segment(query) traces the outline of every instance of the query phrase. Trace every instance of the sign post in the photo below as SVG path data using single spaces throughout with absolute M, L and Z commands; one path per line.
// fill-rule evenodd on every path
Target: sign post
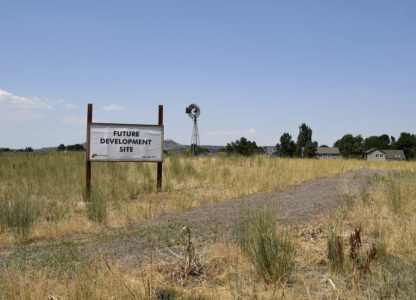
M 93 106 L 92 104 L 88 104 L 87 117 L 87 131 L 86 152 L 86 200 L 88 201 L 90 200 L 91 188 L 91 162 L 89 159 L 90 139 L 90 133 L 89 129 L 90 125 L 92 122 L 92 114 Z
M 86 172 L 86 183 L 87 199 L 90 199 L 91 185 L 91 162 L 157 162 L 157 191 L 161 191 L 162 183 L 163 144 L 164 137 L 163 116 L 163 106 L 159 105 L 159 120 L 158 125 L 130 124 L 104 123 L 96 123 L 92 122 L 92 104 L 88 104 L 87 127 Z
M 160 192 L 162 187 L 162 163 L 164 162 L 158 162 L 157 165 L 157 191 Z M 158 116 L 158 125 L 163 127 L 163 106 L 161 105 L 159 105 Z M 162 150 L 162 157 L 163 155 L 163 148 Z

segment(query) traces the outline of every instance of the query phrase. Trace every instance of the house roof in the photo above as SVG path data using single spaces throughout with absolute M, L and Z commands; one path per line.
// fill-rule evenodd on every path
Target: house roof
M 317 154 L 329 154 L 340 155 L 340 152 L 338 148 L 336 147 L 317 147 Z
M 382 151 L 384 153 L 382 150 L 376 148 L 372 148 L 368 150 L 364 153 L 367 154 L 369 154 L 377 150 Z
M 406 159 L 406 157 L 403 150 L 383 150 L 375 148 L 372 148 L 367 151 L 366 150 L 366 154 L 369 154 L 377 150 L 380 151 L 386 155 L 386 159 Z
M 403 150 L 382 150 L 385 154 L 387 159 L 406 159 L 406 157 Z

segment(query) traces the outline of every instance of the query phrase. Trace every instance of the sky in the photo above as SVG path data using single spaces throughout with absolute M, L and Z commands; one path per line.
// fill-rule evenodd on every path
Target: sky
M 244 136 L 260 145 L 275 145 L 284 132 L 288 132 L 296 139 L 300 125 L 304 122 L 313 129 L 313 140 L 330 145 L 347 133 L 365 136 L 387 134 L 397 137 L 403 131 L 415 133 L 416 95 L 416 1 L 240 1 L 180 1 L 92 1 L 33 1 L 7 0 L 0 3 L 0 147 L 20 148 L 30 146 L 36 148 L 86 142 L 86 110 L 88 102 L 93 104 L 93 122 L 157 124 L 158 104 L 164 105 L 165 137 L 183 144 L 190 144 L 193 123 L 185 113 L 185 107 L 194 102 L 201 107 L 199 126 L 201 145 L 223 145 Z

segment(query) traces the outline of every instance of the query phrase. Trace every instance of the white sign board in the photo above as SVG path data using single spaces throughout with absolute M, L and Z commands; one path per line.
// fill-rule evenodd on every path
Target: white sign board
M 153 125 L 108 124 L 104 123 L 89 123 L 89 161 L 139 161 L 162 162 L 163 144 L 163 126 Z

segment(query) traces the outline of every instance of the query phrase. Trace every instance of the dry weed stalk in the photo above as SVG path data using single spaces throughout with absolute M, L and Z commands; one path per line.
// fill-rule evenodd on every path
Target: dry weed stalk
M 361 246 L 361 235 L 360 237 L 361 228 L 355 228 L 353 233 L 350 234 L 349 242 L 350 246 L 350 259 L 353 263 L 355 267 L 358 263 L 358 256 L 359 250 Z
M 204 273 L 204 269 L 205 264 L 202 264 L 201 261 L 202 254 L 199 256 L 195 255 L 195 249 L 192 243 L 191 238 L 191 232 L 188 226 L 184 226 L 181 231 L 181 235 L 183 239 L 185 245 L 182 253 L 178 254 L 170 250 L 168 250 L 173 256 L 173 262 L 166 266 L 167 270 L 166 271 L 172 274 L 173 280 L 177 281 L 181 281 L 182 285 L 184 285 L 186 279 L 197 279 L 201 282 L 203 280 L 202 276 Z
M 369 270 L 371 261 L 373 261 L 377 253 L 377 250 L 374 244 L 372 245 L 371 249 L 367 252 L 367 256 L 364 262 L 360 261 L 359 256 L 359 252 L 362 244 L 361 239 L 361 228 L 355 228 L 353 233 L 350 234 L 349 242 L 350 246 L 350 259 L 353 264 L 354 269 L 355 269 L 361 270 L 362 274 L 366 274 Z
M 155 248 L 153 242 L 151 242 L 149 246 L 149 251 L 150 251 L 149 255 L 150 263 L 150 274 L 149 274 L 147 279 L 145 279 L 145 276 L 144 269 L 141 262 L 140 257 L 136 256 L 138 261 L 140 274 L 144 291 L 145 291 L 146 297 L 150 299 L 152 295 L 153 281 L 153 251 Z
M 362 267 L 363 273 L 366 274 L 369 270 L 370 264 L 374 259 L 377 254 L 377 250 L 374 244 L 373 244 L 370 250 L 370 251 L 367 252 L 367 257 L 365 262 L 363 266 Z
M 132 295 L 133 299 L 139 299 L 128 285 L 120 278 L 115 274 L 111 268 L 109 263 L 107 259 L 104 256 L 103 259 L 105 261 L 106 265 L 110 272 L 117 280 L 121 282 L 124 287 L 128 290 L 131 295 Z
M 337 256 L 339 260 L 339 265 L 342 272 L 344 269 L 344 259 L 343 246 L 342 241 L 340 236 L 337 236 L 336 241 L 336 246 Z

